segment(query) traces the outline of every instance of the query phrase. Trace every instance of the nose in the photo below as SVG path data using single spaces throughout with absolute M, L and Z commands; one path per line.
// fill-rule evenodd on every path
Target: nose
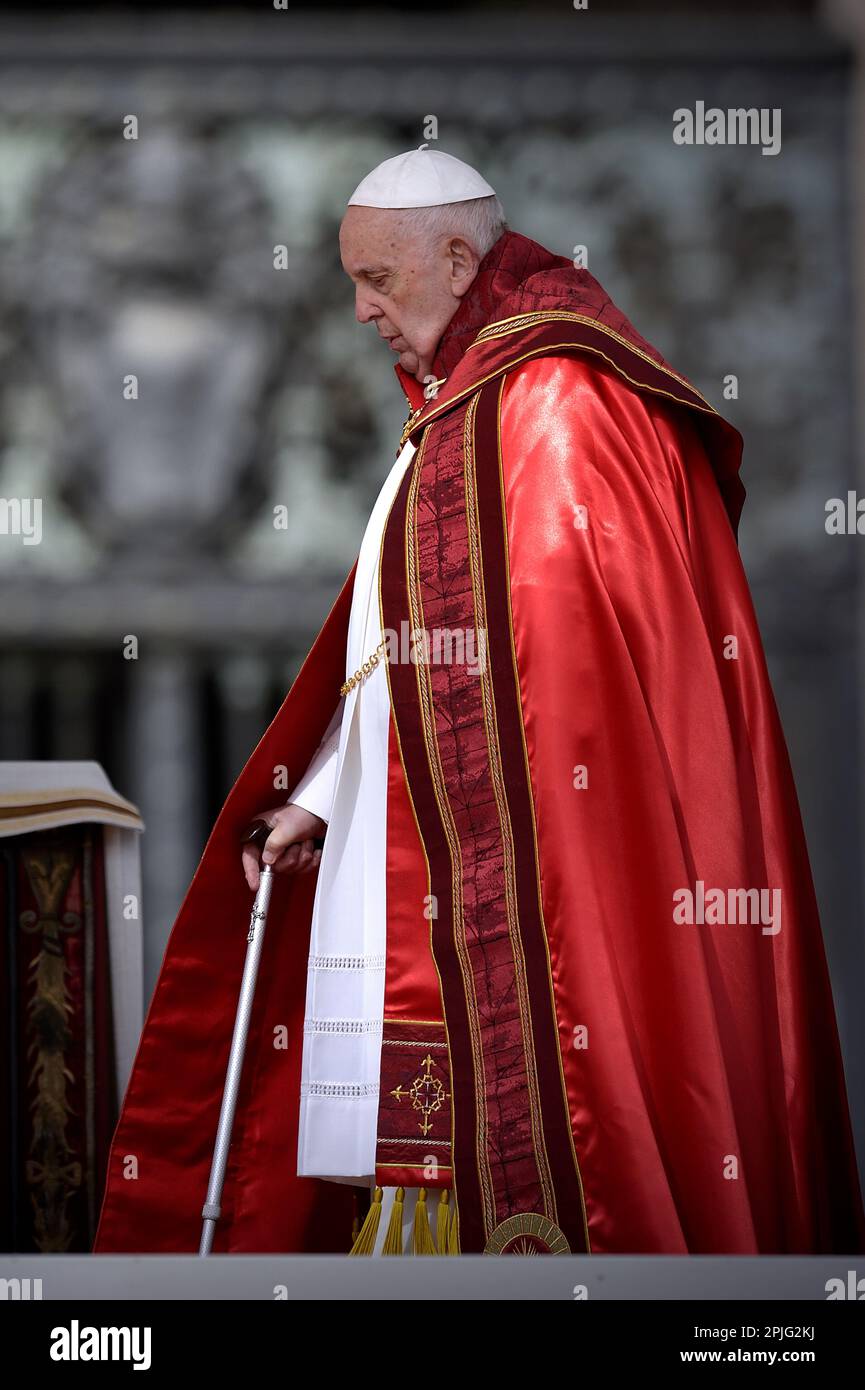
M 365 324 L 370 322 L 381 316 L 382 311 L 358 289 L 356 296 L 356 318 L 359 323 Z

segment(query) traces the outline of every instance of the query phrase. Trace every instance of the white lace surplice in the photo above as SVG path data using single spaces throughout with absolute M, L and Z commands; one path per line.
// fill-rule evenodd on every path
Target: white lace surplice
M 288 799 L 328 821 L 313 904 L 303 1049 L 297 1175 L 360 1182 L 374 1179 L 386 953 L 386 838 L 388 747 L 390 703 L 383 660 L 340 701 L 314 759 Z M 382 641 L 378 600 L 379 553 L 386 516 L 415 448 L 407 443 L 385 481 L 368 522 L 358 558 L 349 623 L 346 674 L 353 674 Z

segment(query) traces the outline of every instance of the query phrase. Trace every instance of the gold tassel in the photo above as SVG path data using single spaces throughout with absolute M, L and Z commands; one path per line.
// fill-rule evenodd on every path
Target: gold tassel
M 447 1251 L 447 1255 L 460 1255 L 460 1250 L 459 1243 L 456 1205 L 455 1204 L 451 1217 L 448 1234 Z
M 404 1200 L 404 1187 L 398 1187 L 396 1193 L 389 1224 L 382 1249 L 382 1255 L 403 1255 L 402 1223 Z
M 433 1240 L 429 1222 L 426 1200 L 426 1189 L 421 1187 L 418 1192 L 418 1196 L 415 1209 L 412 1236 L 412 1253 L 416 1255 L 436 1255 L 437 1251 Z
M 370 1207 L 363 1224 L 349 1252 L 350 1255 L 372 1255 L 381 1218 L 383 1193 L 381 1187 L 375 1187 Z
M 441 1190 L 438 1205 L 436 1227 L 436 1241 L 438 1253 L 442 1255 L 447 1254 L 447 1245 L 450 1211 L 449 1204 L 450 1190 L 446 1188 Z

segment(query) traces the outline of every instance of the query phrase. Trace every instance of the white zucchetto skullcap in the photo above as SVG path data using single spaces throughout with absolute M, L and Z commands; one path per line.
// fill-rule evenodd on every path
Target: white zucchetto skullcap
M 423 146 L 385 160 L 365 177 L 348 200 L 348 206 L 355 205 L 393 209 L 436 206 L 495 195 L 495 191 L 474 168 L 449 154 Z

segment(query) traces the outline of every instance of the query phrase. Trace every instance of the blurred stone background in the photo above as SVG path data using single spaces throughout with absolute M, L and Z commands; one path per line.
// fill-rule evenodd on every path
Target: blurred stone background
M 29 547 L 0 536 L 0 758 L 98 758 L 118 789 L 143 809 L 147 992 L 153 985 L 172 921 L 224 796 L 287 690 L 356 555 L 369 510 L 391 462 L 405 408 L 387 350 L 353 320 L 353 293 L 338 264 L 337 224 L 353 186 L 380 159 L 423 142 L 425 117 L 436 116 L 440 147 L 477 165 L 502 196 L 510 225 L 564 255 L 585 244 L 589 268 L 641 331 L 744 432 L 746 501 L 740 537 L 805 815 L 862 1154 L 865 1038 L 861 862 L 862 802 L 859 538 L 826 536 L 824 503 L 861 481 L 862 96 L 865 8 L 855 0 L 725 7 L 723 15 L 672 4 L 510 5 L 371 10 L 172 8 L 23 11 L 0 18 L 0 496 L 42 497 L 44 541 Z M 708 106 L 782 108 L 783 152 L 767 158 L 756 147 L 679 147 L 672 142 L 672 111 L 702 99 Z M 121 394 L 124 375 L 137 373 L 142 393 L 134 407 Z M 738 376 L 739 399 L 721 397 L 726 374 Z M 288 506 L 288 529 L 274 529 L 273 507 Z M 274 270 L 274 245 L 287 247 L 287 269 Z M 139 139 L 122 138 L 130 114 L 139 120 Z M 139 641 L 138 660 L 123 659 L 127 636 Z

